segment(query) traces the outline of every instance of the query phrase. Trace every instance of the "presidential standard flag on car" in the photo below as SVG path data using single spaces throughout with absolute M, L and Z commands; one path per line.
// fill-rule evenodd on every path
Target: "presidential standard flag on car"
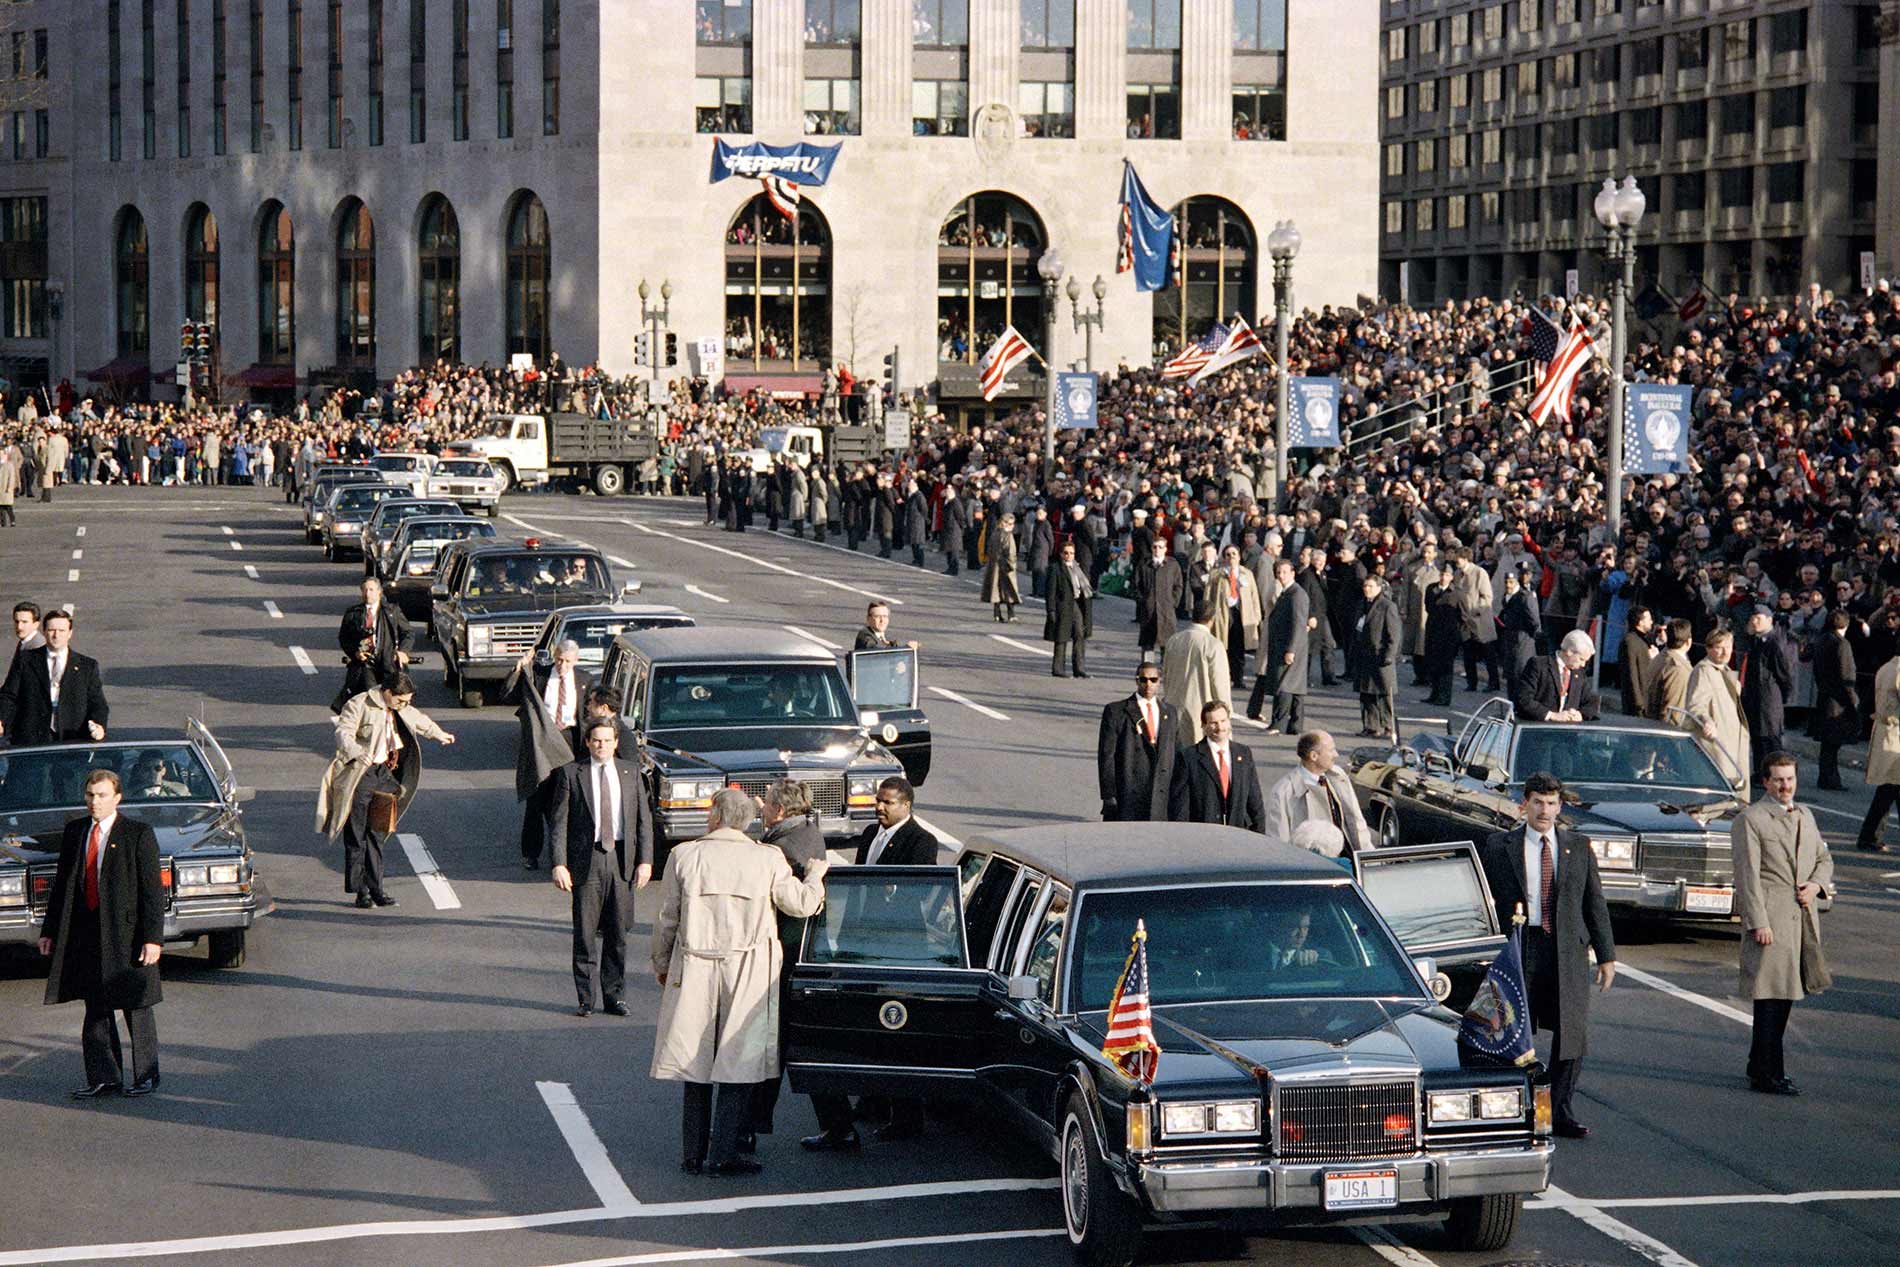
M 1523 970 L 1519 928 L 1514 928 L 1502 951 L 1494 961 L 1464 1013 L 1458 1035 L 1458 1044 L 1464 1063 L 1527 1066 L 1535 1061 L 1534 1039 Z
M 981 397 L 986 402 L 991 401 L 1001 390 L 1010 371 L 1032 355 L 1032 348 L 1012 326 L 1007 327 L 979 362 Z
M 1105 1056 L 1128 1076 L 1144 1083 L 1153 1083 L 1161 1051 L 1153 1031 L 1150 1007 L 1149 976 L 1145 945 L 1147 936 L 1144 921 L 1138 919 L 1129 955 L 1112 997 L 1107 1018 L 1107 1031 L 1102 1050 Z
M 1134 270 L 1138 291 L 1158 291 L 1168 286 L 1170 258 L 1174 235 L 1173 217 L 1149 196 L 1139 179 L 1131 162 L 1125 159 L 1120 208 L 1119 243 L 1117 274 Z

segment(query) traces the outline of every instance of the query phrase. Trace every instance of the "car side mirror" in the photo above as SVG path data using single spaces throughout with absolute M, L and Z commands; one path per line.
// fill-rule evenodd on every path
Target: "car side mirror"
M 257 790 L 254 786 L 246 785 L 241 785 L 236 788 L 233 799 L 238 803 L 247 803 L 253 801 L 257 794 Z
M 1426 956 L 1413 959 L 1413 965 L 1418 974 L 1426 983 L 1435 1001 L 1442 1004 L 1449 997 L 1451 986 L 1450 978 L 1439 971 L 1435 958 Z
M 1479 782 L 1489 784 L 1492 780 L 1492 771 L 1490 767 L 1480 764 L 1472 764 L 1467 767 L 1467 773 L 1469 777 Z
M 636 578 L 625 583 L 622 588 L 621 593 L 624 598 L 636 595 L 642 592 L 643 582 Z
M 1443 774 L 1449 773 L 1451 767 L 1449 759 L 1444 753 L 1436 750 L 1429 750 L 1421 754 L 1420 763 L 1426 772 Z
M 1008 977 L 1006 985 L 1008 999 L 1013 1002 L 1028 1002 L 1039 998 L 1040 982 L 1036 977 L 1028 975 L 1017 975 Z
M 868 730 L 874 730 L 880 725 L 880 714 L 875 710 L 866 709 L 859 712 L 858 716 L 859 724 Z

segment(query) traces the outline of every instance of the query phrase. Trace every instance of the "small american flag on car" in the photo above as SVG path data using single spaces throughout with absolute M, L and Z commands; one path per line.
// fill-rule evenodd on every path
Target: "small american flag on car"
M 1161 1049 L 1154 1035 L 1150 1005 L 1148 965 L 1145 948 L 1146 939 L 1145 922 L 1138 920 L 1127 962 L 1119 979 L 1109 1009 L 1106 1037 L 1102 1049 L 1105 1056 L 1131 1077 L 1151 1084 L 1157 1072 Z

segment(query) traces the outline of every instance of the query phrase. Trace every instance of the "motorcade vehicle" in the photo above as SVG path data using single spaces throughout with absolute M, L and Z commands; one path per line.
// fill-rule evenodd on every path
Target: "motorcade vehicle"
M 1460 1054 L 1458 1016 L 1436 1001 L 1436 966 L 1337 862 L 1253 833 L 1202 823 L 1063 823 L 997 832 L 970 840 L 952 865 L 833 867 L 823 912 L 811 918 L 790 977 L 785 1015 L 784 1061 L 793 1091 L 920 1097 L 972 1106 L 964 1120 L 1026 1138 L 1056 1161 L 1064 1229 L 1079 1261 L 1098 1267 L 1134 1262 L 1147 1225 L 1215 1221 L 1245 1230 L 1442 1215 L 1454 1249 L 1495 1252 L 1511 1240 L 1524 1198 L 1547 1187 L 1552 1153 L 1550 1094 L 1524 1066 L 1480 1064 Z M 1145 933 L 1148 1009 L 1159 1057 L 1141 1078 L 1104 1054 L 1110 1011 L 1138 929 Z M 1488 889 L 1471 846 L 1460 845 L 1434 864 L 1470 927 L 1495 930 Z
M 454 499 L 471 512 L 480 511 L 492 518 L 497 516 L 500 496 L 506 491 L 506 480 L 484 459 L 450 454 L 437 459 L 426 484 L 426 496 Z
M 306 540 L 311 544 L 321 544 L 326 503 L 337 486 L 344 483 L 381 483 L 378 473 L 365 466 L 325 468 L 325 473 L 315 476 L 303 491 L 301 503 Z
M 1743 807 L 1711 746 L 1702 737 L 1648 720 L 1611 718 L 1591 723 L 1532 722 L 1518 719 L 1509 699 L 1493 698 L 1465 718 L 1448 719 L 1444 734 L 1422 731 L 1395 748 L 1361 747 L 1350 754 L 1351 776 L 1362 810 L 1382 845 L 1477 840 L 1520 823 L 1523 780 L 1541 771 L 1562 779 L 1568 791 L 1560 825 L 1586 836 L 1597 861 L 1604 897 L 1615 913 L 1658 916 L 1680 921 L 1730 921 L 1734 914 L 1734 871 L 1729 832 L 1732 818 Z
M 363 556 L 365 577 L 380 576 L 383 550 L 391 543 L 400 524 L 409 518 L 426 516 L 443 517 L 457 517 L 466 515 L 460 504 L 453 501 L 413 497 L 404 492 L 380 501 L 363 527 L 358 547 Z
M 379 571 L 386 596 L 395 601 L 409 620 L 427 622 L 430 615 L 430 594 L 441 549 L 449 542 L 466 539 L 493 539 L 496 535 L 493 522 L 459 513 L 453 516 L 422 516 L 405 519 L 379 558 Z
M 875 790 L 882 778 L 908 773 L 893 748 L 904 743 L 928 756 L 928 721 L 909 733 L 874 710 L 859 709 L 837 655 L 821 645 L 791 633 L 747 626 L 702 626 L 623 632 L 613 641 L 601 680 L 622 693 L 624 726 L 638 742 L 656 801 L 656 846 L 703 835 L 712 796 L 729 784 L 756 796 L 783 777 L 805 783 L 825 835 L 855 835 L 875 819 Z M 852 652 L 853 657 L 892 653 Z
M 537 486 L 553 479 L 572 479 L 607 497 L 623 493 L 630 480 L 630 469 L 659 453 L 663 422 L 659 414 L 637 414 L 621 418 L 599 418 L 584 414 L 556 412 L 547 414 L 495 414 L 488 417 L 483 435 L 454 440 L 445 450 L 444 457 L 477 457 L 487 460 L 504 482 L 504 488 Z
M 417 497 L 429 496 L 428 485 L 436 460 L 433 455 L 423 452 L 402 452 L 386 451 L 375 454 L 370 460 L 370 466 L 381 473 L 384 482 L 399 485 L 409 490 L 409 495 Z
M 765 473 L 781 457 L 803 468 L 808 468 L 815 462 L 828 468 L 840 462 L 852 463 L 875 460 L 882 451 L 883 432 L 880 428 L 866 425 L 830 424 L 822 426 L 796 425 L 767 426 L 759 429 L 755 446 L 738 452 L 747 459 L 755 473 Z
M 324 508 L 324 520 L 321 534 L 324 557 L 331 562 L 342 561 L 347 553 L 361 550 L 363 529 L 382 501 L 401 496 L 404 491 L 401 487 L 380 483 L 341 484 L 331 492 Z
M 618 590 L 606 558 L 598 549 L 571 542 L 547 543 L 537 538 L 510 540 L 469 540 L 451 543 L 431 595 L 434 636 L 443 650 L 447 684 L 466 708 L 483 705 L 489 687 L 507 679 L 521 655 L 535 647 L 549 613 L 559 608 L 616 601 L 638 591 L 632 586 Z
M 536 664 L 543 669 L 552 665 L 554 650 L 562 641 L 571 639 L 579 646 L 579 667 L 591 673 L 598 674 L 615 639 L 623 632 L 659 628 L 682 628 L 694 626 L 696 622 L 691 615 L 676 607 L 662 604 L 612 603 L 561 608 L 550 613 L 535 646 Z
M 158 840 L 165 897 L 163 938 L 167 946 L 207 941 L 210 966 L 235 969 L 245 961 L 248 930 L 273 907 L 268 888 L 257 870 L 245 829 L 242 806 L 254 797 L 254 789 L 239 784 L 230 761 L 211 731 L 194 717 L 178 738 L 58 744 L 0 749 L 0 943 L 35 945 L 51 896 L 65 823 L 86 813 L 84 782 L 91 769 L 115 770 L 122 780 L 121 814 L 150 824 Z

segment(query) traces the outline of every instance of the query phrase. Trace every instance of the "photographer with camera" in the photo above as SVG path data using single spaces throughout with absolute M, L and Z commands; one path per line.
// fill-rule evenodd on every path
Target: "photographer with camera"
M 373 687 L 386 685 L 407 667 L 411 660 L 406 648 L 413 631 L 399 609 L 383 601 L 381 581 L 371 576 L 361 583 L 362 600 L 347 609 L 339 626 L 338 641 L 344 657 L 345 681 L 330 705 L 333 713 L 340 713 L 350 698 Z

